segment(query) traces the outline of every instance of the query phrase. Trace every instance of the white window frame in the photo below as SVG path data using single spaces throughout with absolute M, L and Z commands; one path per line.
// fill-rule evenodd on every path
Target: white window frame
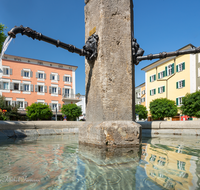
M 183 83 L 184 79 L 182 80 L 177 81 L 178 83 L 178 89 L 184 88 L 183 85 Z M 181 83 L 181 87 L 180 85 Z
M 58 85 L 55 85 L 51 84 L 51 96 L 58 96 Z M 53 93 L 53 92 L 52 88 L 56 88 L 56 93 Z
M 142 92 L 143 96 L 145 94 L 145 90 L 143 90 Z
M 185 62 L 183 62 L 177 65 L 178 67 L 178 72 L 184 71 L 183 70 L 183 63 Z M 181 69 L 180 70 L 180 68 L 181 68 Z
M 10 76 L 10 67 L 8 66 L 2 66 L 2 69 L 8 69 L 8 74 L 3 74 L 3 76 L 11 77 Z M 3 73 L 3 70 L 2 71 Z
M 0 91 L 9 93 L 10 91 L 10 79 L 3 79 L 1 80 L 2 82 L 2 86 L 3 84 L 2 89 L 1 91 L 0 89 Z M 4 83 L 8 83 L 8 89 L 4 89 Z
M 164 70 L 160 72 L 159 71 L 160 76 L 159 80 L 160 79 L 164 78 L 164 74 L 165 70 Z
M 68 81 L 64 81 L 65 84 L 70 84 L 71 83 L 70 80 L 71 75 L 64 75 L 64 77 L 69 77 L 69 83 Z
M 37 103 L 41 103 L 45 104 L 45 100 L 38 99 L 37 102 Z
M 45 81 L 45 72 L 43 71 L 38 70 L 37 73 L 38 73 L 38 77 L 37 80 L 44 81 Z M 39 78 L 39 74 L 43 74 L 43 78 Z
M 30 79 L 31 78 L 30 74 L 31 76 L 31 70 L 29 69 L 23 69 L 24 72 L 28 72 L 29 73 L 29 77 L 27 77 L 23 75 L 23 78 L 26 79 Z
M 12 104 L 12 98 L 5 97 L 5 101 L 11 102 L 10 103 L 11 106 Z
M 169 64 L 167 67 L 167 76 L 173 75 L 172 74 L 172 65 L 174 64 Z
M 159 92 L 160 90 L 159 94 L 160 94 L 164 93 L 163 88 L 164 90 L 164 86 L 157 87 L 160 89 Z M 162 89 L 162 90 L 161 91 L 161 89 Z
M 21 81 L 16 80 L 12 80 L 13 86 L 12 94 L 13 93 L 21 93 L 20 89 L 20 85 Z M 19 89 L 18 90 L 14 90 L 14 83 L 18 83 L 19 85 Z
M 18 98 L 16 99 L 16 103 L 19 102 L 23 102 L 23 107 L 19 107 L 18 109 L 20 110 L 24 110 L 25 108 L 25 100 L 20 98 Z M 17 103 L 16 105 L 18 105 Z
M 57 111 L 58 111 L 58 107 L 59 105 L 58 101 L 51 101 L 51 107 L 52 111 L 56 111 L 56 109 L 53 109 L 53 104 L 54 104 L 58 105 L 55 107 L 57 107 Z
M 151 82 L 152 82 L 156 81 L 154 79 L 154 75 L 156 74 L 150 76 L 151 78 Z
M 55 82 L 58 83 L 58 73 L 51 73 L 51 75 L 55 76 L 55 77 L 54 81 L 52 78 L 51 82 Z
M 182 98 L 185 96 L 176 97 L 178 98 L 178 105 L 176 106 L 181 106 L 182 104 Z M 180 103 L 180 101 L 181 101 L 181 102 Z
M 139 91 L 137 94 L 138 99 L 139 98 L 141 98 L 141 93 Z
M 29 91 L 27 91 L 23 90 L 22 93 L 25 94 L 31 94 L 31 82 L 27 81 L 23 81 L 22 85 L 23 83 L 23 87 L 25 85 L 29 85 Z
M 154 90 L 157 90 L 155 88 L 153 89 L 151 89 L 151 96 L 155 95 L 156 93 L 154 95 Z

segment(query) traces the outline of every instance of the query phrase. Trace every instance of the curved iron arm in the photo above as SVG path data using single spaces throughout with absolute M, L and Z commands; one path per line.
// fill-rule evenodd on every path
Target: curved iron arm
M 85 57 L 89 60 L 91 60 L 97 57 L 97 51 L 98 35 L 94 34 L 92 36 L 91 35 L 83 48 L 83 49 L 76 48 L 75 46 L 61 42 L 61 41 L 50 38 L 42 34 L 35 31 L 28 27 L 24 27 L 21 25 L 22 26 L 18 27 L 17 26 L 11 29 L 8 33 L 9 36 L 13 38 L 17 37 L 16 36 L 16 34 L 20 33 L 23 35 L 25 35 L 32 38 L 33 39 L 41 40 L 54 45 L 58 47 L 60 47 L 69 51 L 70 52 L 79 54 L 81 56 L 87 56 Z
M 200 53 L 200 46 L 198 47 L 193 47 L 192 49 L 186 50 L 179 50 L 172 52 L 164 52 L 157 54 L 150 54 L 146 56 L 139 56 L 135 59 L 137 59 L 137 61 L 148 60 L 156 59 L 160 58 L 160 59 L 168 57 L 177 56 L 187 54 L 191 54 Z

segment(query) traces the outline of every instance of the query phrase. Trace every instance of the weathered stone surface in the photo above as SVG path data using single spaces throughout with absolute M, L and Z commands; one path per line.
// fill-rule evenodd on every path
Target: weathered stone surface
M 106 121 L 102 122 L 89 122 L 79 128 L 79 143 L 82 144 L 89 144 L 99 146 L 107 146 L 126 147 L 131 147 L 139 144 L 141 140 L 140 132 L 141 126 L 136 123 L 132 121 Z
M 85 7 L 85 38 L 88 39 L 90 30 L 96 27 L 96 33 L 99 37 L 98 50 L 98 56 L 94 63 L 88 62 L 87 59 L 85 63 L 86 81 L 86 93 L 87 115 L 87 121 L 91 122 L 106 121 L 115 121 L 122 120 L 133 121 L 135 116 L 134 111 L 134 66 L 132 63 L 132 53 L 131 44 L 133 27 L 132 10 L 133 7 L 132 0 L 106 0 L 102 1 L 96 0 L 92 0 L 88 1 L 84 1 L 87 3 Z

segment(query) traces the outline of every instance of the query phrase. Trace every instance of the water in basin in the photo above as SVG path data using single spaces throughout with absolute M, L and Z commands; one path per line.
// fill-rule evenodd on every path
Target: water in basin
M 0 141 L 0 189 L 6 189 L 13 190 L 18 189 L 22 190 L 31 189 L 71 189 L 88 189 L 100 189 L 128 190 L 136 189 L 142 190 L 151 189 L 155 190 L 166 189 L 199 189 L 200 163 L 199 159 L 200 155 L 199 144 L 200 146 L 200 137 L 185 137 L 151 138 L 143 138 L 141 147 L 131 148 L 101 149 L 97 147 L 78 145 L 78 135 L 71 135 L 64 136 L 49 136 L 20 139 L 9 139 L 4 141 Z

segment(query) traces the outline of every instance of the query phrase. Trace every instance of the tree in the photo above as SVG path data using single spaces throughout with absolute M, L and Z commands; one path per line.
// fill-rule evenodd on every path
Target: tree
M 27 117 L 31 120 L 50 120 L 53 115 L 51 108 L 47 105 L 40 103 L 34 103 L 30 105 L 31 106 L 26 107 L 27 111 Z
M 61 113 L 62 113 L 64 117 L 66 115 L 67 116 L 67 120 L 72 121 L 76 120 L 76 118 L 80 116 L 81 114 L 82 116 L 82 112 L 81 107 L 80 107 L 75 104 L 66 104 L 68 105 L 63 105 L 61 109 Z
M 79 99 L 81 95 L 82 94 L 78 93 L 76 95 Z
M 180 109 L 182 112 L 182 114 L 187 115 L 191 117 L 193 116 L 199 118 L 200 118 L 200 91 L 197 91 L 197 92 L 189 94 L 188 92 L 185 97 L 182 98 L 182 107 L 181 105 Z
M 19 118 L 18 110 L 18 106 L 7 105 L 6 102 L 5 98 L 4 96 L 0 96 L 0 120 L 18 120 Z
M 142 119 L 146 119 L 147 117 L 148 111 L 147 111 L 145 106 L 141 105 L 135 105 L 135 113 L 139 115 L 139 119 L 141 120 Z
M 167 99 L 168 98 L 158 98 L 160 99 L 156 99 L 151 102 L 150 103 L 150 112 L 152 116 L 152 117 L 154 120 L 158 120 L 158 119 L 162 120 L 166 117 L 173 117 L 177 115 L 178 108 L 177 107 L 175 103 L 175 101 Z
M 4 31 L 6 28 L 1 22 L 0 25 L 0 52 L 1 54 L 3 44 L 7 36 L 5 35 Z

